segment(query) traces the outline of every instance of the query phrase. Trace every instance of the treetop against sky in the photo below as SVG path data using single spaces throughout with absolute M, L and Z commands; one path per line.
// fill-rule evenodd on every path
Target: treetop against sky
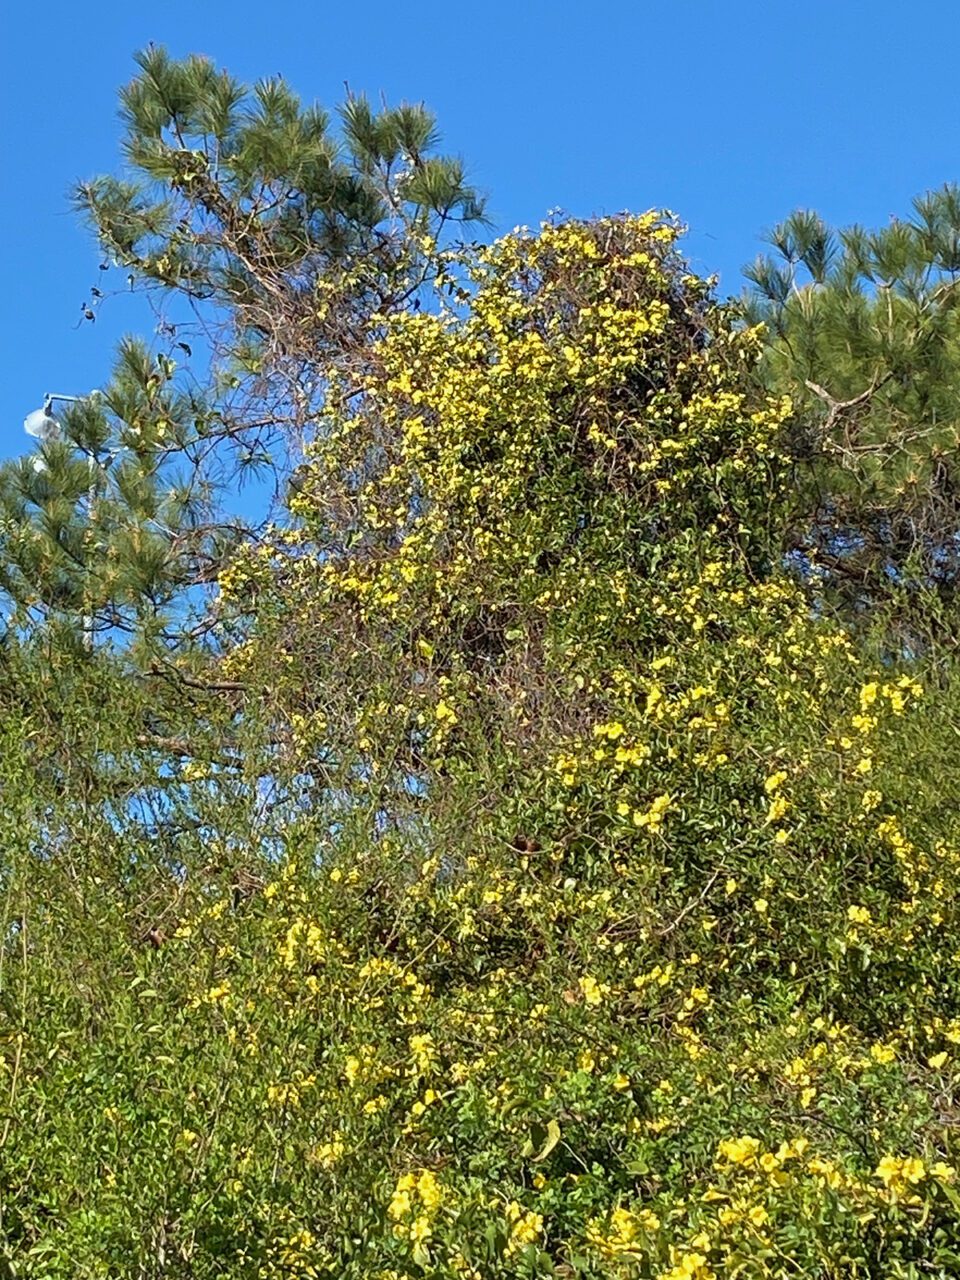
M 106 381 L 120 334 L 149 331 L 154 318 L 141 299 L 127 295 L 121 273 L 99 273 L 97 250 L 69 207 L 73 183 L 119 167 L 116 90 L 133 75 L 132 52 L 154 40 L 178 56 L 201 51 L 245 82 L 280 73 L 303 98 L 331 107 L 350 89 L 392 102 L 424 100 L 436 113 L 446 149 L 464 156 L 469 177 L 487 194 L 495 230 L 539 222 L 553 207 L 580 216 L 659 207 L 673 208 L 692 228 L 686 247 L 700 273 L 719 272 L 721 292 L 739 292 L 739 267 L 754 257 L 763 231 L 798 206 L 816 207 L 833 223 L 881 224 L 893 213 L 906 213 L 912 195 L 950 179 L 956 172 L 957 83 L 950 64 L 952 6 L 929 0 L 908 8 L 883 0 L 863 10 L 814 0 L 801 11 L 751 0 L 732 11 L 713 0 L 688 0 L 668 6 L 619 2 L 605 7 L 602 21 L 578 3 L 511 5 L 494 0 L 480 14 L 462 15 L 432 0 L 411 12 L 380 0 L 361 9 L 211 2 L 189 16 L 144 11 L 110 2 L 98 5 L 95 20 L 76 23 L 73 10 L 59 0 L 41 9 L 23 7 L 7 18 L 0 84 L 8 127 L 0 214 L 10 282 L 2 326 L 7 370 L 0 397 L 5 427 L 0 448 L 7 457 L 25 451 L 21 422 L 46 391 L 82 393 Z M 85 321 L 94 288 L 119 293 Z

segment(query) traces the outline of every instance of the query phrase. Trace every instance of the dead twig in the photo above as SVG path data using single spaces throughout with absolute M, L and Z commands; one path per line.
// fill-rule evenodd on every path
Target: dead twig
M 724 869 L 720 867 L 713 874 L 698 896 L 689 903 L 669 925 L 658 931 L 658 937 L 665 937 L 676 929 L 687 915 L 705 900 Z

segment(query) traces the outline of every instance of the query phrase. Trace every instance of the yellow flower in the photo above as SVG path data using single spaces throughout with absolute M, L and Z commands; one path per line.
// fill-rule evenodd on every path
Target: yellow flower
M 416 1069 L 423 1074 L 428 1073 L 436 1063 L 437 1057 L 437 1052 L 433 1038 L 430 1033 L 412 1035 L 409 1039 L 409 1047 Z
M 543 1229 L 543 1219 L 541 1215 L 530 1211 L 524 1211 L 516 1201 L 511 1201 L 506 1208 L 506 1216 L 508 1223 L 512 1223 L 509 1239 L 507 1245 L 507 1253 L 513 1253 L 536 1241 Z
M 458 723 L 458 717 L 456 712 L 445 700 L 441 699 L 436 705 L 434 713 L 437 720 L 442 726 L 448 727 L 452 727 Z
M 903 1158 L 887 1155 L 880 1160 L 875 1170 L 875 1176 L 883 1182 L 893 1193 L 899 1193 L 920 1182 L 925 1178 L 927 1171 L 923 1161 L 914 1157 Z
M 441 1185 L 433 1172 L 429 1170 L 422 1170 L 417 1180 L 417 1189 L 424 1206 L 431 1211 L 437 1210 L 442 1201 L 442 1192 Z
M 684 1254 L 668 1272 L 661 1273 L 660 1280 L 716 1280 L 716 1273 L 709 1267 L 708 1260 L 699 1250 Z
M 637 1223 L 634 1215 L 622 1206 L 617 1206 L 610 1215 L 610 1233 L 605 1242 L 607 1246 L 614 1249 L 623 1248 L 630 1245 L 635 1240 L 637 1233 Z
M 664 815 L 672 803 L 672 796 L 665 793 L 655 798 L 647 811 L 635 810 L 633 814 L 633 822 L 635 826 L 647 829 L 654 833 L 658 832 L 662 824 Z
M 411 1211 L 412 1203 L 409 1190 L 399 1184 L 393 1193 L 387 1212 L 389 1216 L 397 1220 L 406 1217 Z
M 588 974 L 579 978 L 579 986 L 586 1004 L 593 1006 L 601 1004 L 604 997 L 610 990 L 608 984 L 601 984 L 593 977 Z
M 419 1214 L 411 1224 L 409 1230 L 409 1238 L 416 1243 L 422 1243 L 430 1239 L 432 1232 L 432 1224 L 429 1215 L 425 1214 Z
M 788 1160 L 797 1158 L 803 1156 L 809 1146 L 809 1141 L 804 1137 L 799 1137 L 790 1141 L 783 1142 L 778 1149 L 776 1155 L 778 1162 L 783 1163 Z
M 723 1140 L 718 1145 L 718 1158 L 722 1158 L 732 1164 L 747 1165 L 755 1163 L 756 1157 L 761 1145 L 759 1139 L 746 1135 L 739 1138 Z
M 604 737 L 611 741 L 615 741 L 624 735 L 626 731 L 625 726 L 619 721 L 604 723 L 595 725 L 593 731 L 594 737 Z
M 776 796 L 769 805 L 766 822 L 770 824 L 780 821 L 786 813 L 789 807 L 789 802 L 784 796 Z
M 312 1151 L 312 1157 L 321 1168 L 328 1170 L 333 1168 L 342 1156 L 345 1148 L 342 1139 L 338 1138 L 326 1143 L 321 1144 Z

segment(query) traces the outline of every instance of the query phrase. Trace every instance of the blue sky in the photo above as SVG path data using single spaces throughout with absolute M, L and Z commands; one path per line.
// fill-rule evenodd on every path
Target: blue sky
M 178 55 L 203 52 L 244 80 L 281 73 L 302 96 L 333 107 L 343 96 L 343 85 L 391 100 L 424 100 L 436 111 L 447 149 L 462 153 L 477 184 L 488 193 L 497 231 L 537 222 L 554 206 L 579 216 L 669 206 L 692 227 L 686 247 L 697 270 L 721 273 L 721 292 L 739 292 L 739 268 L 760 250 L 762 232 L 797 206 L 816 208 L 832 222 L 878 224 L 908 211 L 912 195 L 958 177 L 960 78 L 956 72 L 960 9 L 946 0 L 778 3 L 774 0 L 623 0 L 450 3 L 371 0 L 364 4 L 202 0 L 163 7 L 95 0 L 88 7 L 52 1 L 8 6 L 0 58 L 0 104 L 4 126 L 0 228 L 6 283 L 1 321 L 5 371 L 0 386 L 0 458 L 26 450 L 21 420 L 46 392 L 83 392 L 106 380 L 116 337 L 128 330 L 150 332 L 150 314 L 132 297 L 113 300 L 94 325 L 79 324 L 80 306 L 98 277 L 96 246 L 70 210 L 68 192 L 75 181 L 119 165 L 116 89 L 132 75 L 131 53 L 153 39 Z

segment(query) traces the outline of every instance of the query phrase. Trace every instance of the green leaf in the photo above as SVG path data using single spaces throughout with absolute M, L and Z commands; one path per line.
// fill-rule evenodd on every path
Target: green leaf
M 532 1162 L 541 1162 L 554 1150 L 561 1138 L 561 1129 L 557 1119 L 551 1119 L 548 1123 L 546 1131 L 546 1140 L 538 1154 L 534 1156 Z

